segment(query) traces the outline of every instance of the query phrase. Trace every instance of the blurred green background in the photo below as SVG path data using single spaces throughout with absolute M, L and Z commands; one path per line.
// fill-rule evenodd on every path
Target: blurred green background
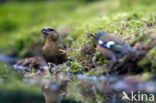
M 20 57 L 30 56 L 35 55 L 39 55 L 40 51 L 39 49 L 43 41 L 40 31 L 43 27 L 51 26 L 55 28 L 60 32 L 63 32 L 71 35 L 64 39 L 67 41 L 72 40 L 70 41 L 76 42 L 76 40 L 81 41 L 81 36 L 85 38 L 84 33 L 85 30 L 93 31 L 97 31 L 103 29 L 110 32 L 116 32 L 122 33 L 117 29 L 123 28 L 116 25 L 121 22 L 128 22 L 134 26 L 131 30 L 127 30 L 125 34 L 138 32 L 137 27 L 145 25 L 142 20 L 148 21 L 146 20 L 153 20 L 152 14 L 154 16 L 155 8 L 155 0 L 38 0 L 30 0 L 32 1 L 24 0 L 2 0 L 0 6 L 0 37 L 0 51 L 7 53 L 5 54 L 14 55 Z M 39 48 L 32 48 L 37 46 Z M 122 27 L 125 24 L 121 24 Z
M 148 21 L 152 21 L 155 10 L 155 0 L 38 0 L 30 0 L 32 1 L 24 0 L 1 0 L 0 9 L 0 51 L 7 53 L 5 54 L 14 55 L 20 57 L 30 56 L 35 55 L 39 55 L 40 51 L 39 49 L 43 41 L 40 31 L 43 27 L 51 26 L 55 28 L 60 32 L 65 32 L 64 33 L 71 34 L 64 40 L 69 41 L 77 42 L 75 40 L 82 41 L 81 36 L 85 38 L 84 33 L 85 30 L 94 31 L 102 30 L 103 29 L 109 32 L 117 32 L 119 33 L 124 32 L 119 30 L 122 26 L 126 24 L 126 22 L 132 24 L 132 29 L 126 31 L 124 36 L 130 33 L 134 33 L 139 31 L 135 28 L 145 25 L 142 20 Z M 125 24 L 122 24 L 118 26 L 122 21 L 125 22 Z M 39 48 L 32 48 L 37 46 Z

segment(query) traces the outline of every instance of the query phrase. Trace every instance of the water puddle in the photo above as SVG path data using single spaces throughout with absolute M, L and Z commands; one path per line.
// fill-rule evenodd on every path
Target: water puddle
M 19 60 L 17 58 L 13 58 L 13 57 L 6 56 L 0 53 L 0 61 L 3 62 L 13 64 L 17 62 Z
M 156 83 L 154 75 L 149 77 L 148 74 L 135 75 L 116 76 L 110 75 L 104 76 L 106 75 L 90 76 L 83 74 L 74 74 L 65 72 L 53 74 L 51 75 L 46 75 L 40 74 L 36 72 L 24 71 L 28 68 L 20 67 L 19 67 L 18 66 L 18 70 L 12 72 L 14 74 L 19 71 L 22 73 L 22 78 L 15 80 L 15 76 L 13 75 L 5 74 L 0 74 L 0 102 L 11 103 L 17 102 L 15 103 L 41 103 L 45 102 L 46 103 L 122 103 L 122 98 L 126 93 L 128 97 L 133 92 L 141 96 L 141 94 L 148 94 L 146 95 L 153 94 L 155 97 L 156 91 Z M 0 61 L 12 63 L 16 61 L 18 59 L 14 59 L 0 55 Z M 141 102 L 138 103 L 147 103 L 143 101 Z M 5 88 L 6 85 L 7 89 L 3 89 L 1 88 Z M 6 68 L 5 64 L 4 63 L 4 68 Z M 7 99 L 8 96 L 11 99 Z M 14 68 L 17 68 L 15 65 Z M 13 68 L 9 68 L 11 69 L 13 70 Z M 16 88 L 15 90 L 13 89 Z

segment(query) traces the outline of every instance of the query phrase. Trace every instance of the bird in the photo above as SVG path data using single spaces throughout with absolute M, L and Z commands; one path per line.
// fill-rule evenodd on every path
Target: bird
M 137 55 L 143 52 L 141 51 L 139 51 L 133 48 L 127 43 L 124 41 L 119 37 L 115 35 L 111 34 L 108 33 L 104 31 L 101 31 L 97 33 L 96 32 L 95 36 L 97 43 L 97 48 L 104 57 L 105 55 L 105 57 L 110 59 L 114 62 L 116 62 L 121 58 L 126 55 L 131 54 L 137 54 Z
M 69 80 L 61 80 L 63 81 L 59 80 L 55 82 L 53 82 L 47 83 L 42 86 L 42 92 L 45 99 L 45 103 L 61 103 L 62 99 L 63 100 L 67 93 L 68 81 Z
M 50 27 L 46 27 L 41 30 L 41 31 L 43 35 L 44 39 L 44 44 L 42 48 L 42 53 L 43 57 L 47 63 L 60 64 L 67 60 L 67 52 L 65 46 L 62 44 L 59 34 L 54 28 Z

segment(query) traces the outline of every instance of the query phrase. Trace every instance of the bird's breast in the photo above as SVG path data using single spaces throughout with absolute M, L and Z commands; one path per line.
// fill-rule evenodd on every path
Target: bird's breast
M 51 45 L 45 44 L 42 49 L 43 50 L 43 54 L 48 56 L 49 55 L 55 55 L 56 53 L 56 49 L 55 45 Z
M 106 48 L 104 48 L 99 45 L 97 45 L 97 49 L 101 52 L 101 54 L 107 57 L 110 57 L 115 54 L 110 50 Z

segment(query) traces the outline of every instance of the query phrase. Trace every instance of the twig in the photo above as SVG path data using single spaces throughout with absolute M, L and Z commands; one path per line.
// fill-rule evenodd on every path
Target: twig
M 87 36 L 96 38 L 96 37 L 95 33 L 89 32 L 90 31 L 85 31 L 85 33 Z

